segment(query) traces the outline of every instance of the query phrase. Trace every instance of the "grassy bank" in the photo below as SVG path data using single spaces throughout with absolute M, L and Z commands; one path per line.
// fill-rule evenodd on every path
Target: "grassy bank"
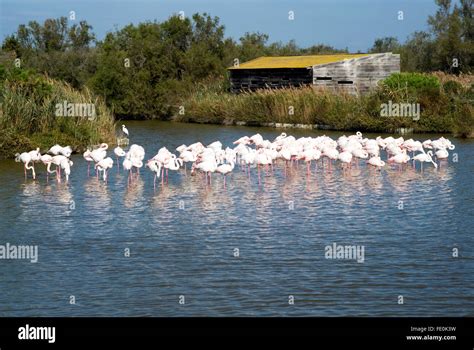
M 183 122 L 230 124 L 241 122 L 258 125 L 269 123 L 315 124 L 328 126 L 336 130 L 355 130 L 379 132 L 392 132 L 400 128 L 411 128 L 416 132 L 447 132 L 470 137 L 474 131 L 474 119 L 472 102 L 474 98 L 473 75 L 457 77 L 441 74 L 428 74 L 402 73 L 391 77 L 385 81 L 372 93 L 360 97 L 342 93 L 332 93 L 325 90 L 311 87 L 274 90 L 261 90 L 253 93 L 231 94 L 217 88 L 199 89 L 183 102 L 184 114 L 176 113 L 174 119 Z M 420 104 L 420 118 L 400 117 L 381 117 L 381 105 L 390 102 L 395 103 Z
M 11 157 L 18 152 L 28 151 L 37 147 L 43 152 L 56 143 L 63 145 L 70 145 L 74 150 L 79 151 L 90 145 L 96 144 L 100 142 L 114 142 L 114 119 L 112 114 L 101 100 L 93 96 L 87 88 L 79 91 L 72 88 L 66 83 L 50 79 L 41 75 L 28 71 L 17 69 L 6 70 L 0 65 L 1 90 L 0 99 L 0 158 L 6 158 Z M 86 104 L 94 108 L 95 116 L 89 116 L 65 115 L 58 115 L 58 104 L 64 104 L 65 101 L 72 104 Z

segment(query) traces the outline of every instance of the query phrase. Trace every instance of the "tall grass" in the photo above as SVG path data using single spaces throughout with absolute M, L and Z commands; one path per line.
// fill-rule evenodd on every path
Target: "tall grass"
M 74 89 L 66 83 L 47 78 L 33 73 L 18 72 L 10 74 L 3 80 L 1 88 L 0 129 L 0 157 L 12 157 L 15 153 L 39 147 L 44 151 L 54 144 L 71 145 L 74 150 L 80 151 L 89 145 L 105 142 L 114 142 L 114 118 L 102 100 L 93 96 L 87 88 L 80 91 Z M 96 115 L 91 121 L 86 117 L 56 116 L 56 104 L 60 104 L 64 101 L 71 103 L 79 103 L 94 104 Z
M 465 114 L 472 113 L 472 86 L 459 85 L 459 90 L 455 92 L 450 89 L 444 89 L 444 84 L 425 87 L 406 88 L 402 86 L 393 87 L 388 84 L 381 84 L 378 88 L 366 95 L 356 96 L 341 92 L 334 93 L 325 89 L 318 89 L 314 87 L 293 88 L 269 90 L 269 89 L 233 94 L 213 88 L 198 89 L 183 102 L 184 114 L 176 113 L 174 119 L 178 121 L 203 123 L 232 124 L 240 122 L 251 124 L 280 123 L 324 125 L 335 130 L 358 130 L 380 132 L 391 132 L 400 128 L 411 128 L 416 132 L 458 132 L 461 121 L 463 130 L 470 130 L 465 136 L 474 130 L 474 123 L 471 116 Z M 390 101 L 397 103 L 420 103 L 421 115 L 419 120 L 407 117 L 384 117 L 380 115 L 381 105 Z M 426 76 L 430 81 L 437 76 Z M 450 80 L 445 78 L 445 84 Z

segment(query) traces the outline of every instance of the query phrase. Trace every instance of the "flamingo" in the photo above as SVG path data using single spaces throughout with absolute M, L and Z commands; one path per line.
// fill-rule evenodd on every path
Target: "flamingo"
M 107 154 L 108 144 L 104 143 L 103 143 L 98 147 L 100 148 L 94 149 L 94 150 L 90 152 L 90 156 L 96 164 L 102 160 L 106 158 Z M 99 176 L 98 169 L 96 166 L 96 174 L 97 178 Z
M 94 162 L 94 160 L 91 155 L 91 151 L 88 147 L 87 150 L 83 153 L 83 157 L 86 161 L 88 165 L 88 176 L 90 176 L 90 163 L 93 162 Z
M 187 174 L 186 171 L 186 163 L 189 162 L 195 162 L 197 159 L 197 157 L 195 153 L 189 150 L 185 150 L 180 154 L 179 159 L 181 159 L 183 161 L 185 169 L 185 174 Z
M 54 155 L 58 155 L 62 149 L 62 147 L 58 144 L 57 144 L 53 146 L 48 150 L 47 154 L 48 153 Z
M 277 137 L 274 139 L 274 142 L 278 142 L 281 141 L 287 137 L 287 134 L 283 132 L 284 133 L 282 133 Z
M 361 148 L 356 148 L 352 150 L 352 155 L 354 156 L 357 168 L 359 165 L 359 160 L 362 159 L 368 159 L 369 153 Z
M 210 159 L 193 165 L 192 172 L 193 173 L 195 169 L 197 169 L 203 171 L 206 175 L 206 183 L 212 184 L 211 183 L 211 174 L 215 172 L 217 169 L 217 164 L 215 158 L 214 159 Z
M 233 144 L 234 144 L 241 145 L 239 144 L 245 145 L 249 144 L 251 142 L 249 137 L 248 136 L 244 136 L 233 142 Z
M 148 167 L 153 173 L 154 171 L 154 190 L 156 187 L 156 178 L 159 177 L 160 177 L 161 165 L 157 160 L 151 159 L 149 160 L 148 160 L 145 166 L 146 167 Z
M 166 180 L 168 183 L 168 170 L 178 170 L 180 166 L 184 165 L 183 164 L 183 160 L 179 158 L 176 158 L 176 155 L 172 154 L 168 161 L 162 166 L 166 169 Z
M 323 149 L 323 155 L 327 157 L 328 159 L 329 167 L 329 171 L 331 171 L 331 164 L 332 160 L 337 160 L 339 157 L 339 153 L 337 149 L 330 147 L 326 147 L 324 148 Z
M 321 153 L 318 149 L 312 148 L 314 149 L 309 149 L 302 152 L 297 158 L 297 159 L 301 159 L 305 161 L 307 165 L 307 174 L 311 173 L 310 172 L 310 165 L 312 160 L 318 161 L 317 160 L 321 158 Z
M 397 163 L 399 166 L 399 171 L 400 171 L 402 166 L 407 163 L 410 159 L 410 155 L 409 157 L 406 153 L 406 149 L 401 152 L 389 158 L 388 161 L 390 163 Z
M 219 165 L 216 169 L 217 172 L 223 175 L 224 179 L 224 189 L 226 186 L 226 180 L 227 174 L 229 174 L 234 168 L 235 164 L 233 160 L 232 160 L 228 163 Z
M 248 173 L 249 179 L 250 177 L 250 165 L 253 164 L 254 164 L 256 155 L 255 150 L 253 150 L 249 149 L 249 152 L 243 155 L 242 158 L 243 163 L 247 166 Z
M 382 159 L 378 156 L 373 156 L 375 157 L 371 157 L 367 162 L 367 164 L 368 164 L 375 167 L 379 170 L 381 170 L 381 168 L 385 166 L 385 161 L 381 160 Z
M 56 144 L 49 149 L 47 153 L 54 155 L 61 155 L 65 156 L 69 158 L 71 156 L 72 152 L 72 148 L 69 146 L 63 147 L 58 144 Z
M 432 156 L 433 154 L 431 150 L 429 150 L 429 151 L 425 153 L 421 153 L 413 157 L 414 162 L 415 161 L 419 161 L 421 164 L 421 171 L 423 171 L 423 163 L 426 162 L 430 162 L 435 166 L 433 167 L 437 168 L 437 164 L 432 160 Z
M 168 162 L 171 157 L 172 153 L 165 147 L 161 147 L 158 152 L 152 159 L 157 161 L 160 163 L 161 167 L 162 175 L 161 173 L 162 183 L 163 185 L 164 171 L 164 167 L 162 166 Z
M 123 162 L 123 168 L 124 170 L 129 172 L 128 180 L 129 184 L 132 180 L 131 174 L 132 166 L 133 166 L 132 161 L 128 158 L 126 157 Z
M 114 163 L 114 161 L 112 158 L 108 157 L 106 157 L 95 164 L 95 168 L 100 172 L 101 171 L 103 171 L 103 179 L 106 183 L 107 181 L 107 176 L 108 170 L 112 168 Z
M 59 154 L 54 156 L 51 159 L 51 161 L 48 166 L 48 172 L 51 173 L 53 173 L 49 170 L 52 163 L 53 164 L 57 167 L 55 169 L 56 175 L 56 177 L 58 181 L 59 183 L 61 179 L 61 173 L 60 171 L 62 167 L 61 168 L 61 163 L 64 162 L 69 161 L 69 157 L 68 159 L 66 156 Z
M 265 148 L 260 148 L 257 152 L 255 156 L 255 163 L 257 164 L 258 174 L 258 180 L 260 184 L 260 166 L 262 165 L 266 167 L 272 164 L 272 160 L 268 153 L 267 153 Z
M 107 154 L 108 145 L 106 143 L 102 143 L 99 147 L 100 148 L 95 149 L 89 153 L 90 158 L 92 158 L 95 163 L 97 163 L 105 158 Z
M 36 175 L 31 155 L 29 152 L 24 152 L 20 154 L 19 153 L 15 154 L 15 161 L 17 162 L 21 162 L 25 165 L 24 166 L 25 179 L 27 179 L 27 170 L 31 170 L 32 174 L 32 178 L 35 179 Z M 28 165 L 31 163 L 31 166 Z
M 69 177 L 71 173 L 71 167 L 73 164 L 73 162 L 66 157 L 66 158 L 61 159 L 60 164 L 61 169 L 63 169 L 65 175 L 66 181 L 69 181 Z
M 43 156 L 42 154 L 40 159 L 43 164 L 47 166 L 52 160 L 52 156 L 48 154 L 44 154 Z
M 258 133 L 250 137 L 249 142 L 251 144 L 255 144 L 258 149 L 259 145 L 263 142 L 263 137 L 259 134 Z
M 449 153 L 445 148 L 441 148 L 435 152 L 436 158 L 440 160 L 445 159 L 447 159 L 449 157 Z
M 347 151 L 342 151 L 344 152 L 339 153 L 338 158 L 343 164 L 344 166 L 345 164 L 344 169 L 348 169 L 346 168 L 351 165 L 352 159 L 353 157 L 351 152 Z
M 120 146 L 116 146 L 118 147 L 114 148 L 114 153 L 116 156 L 118 171 L 119 169 L 119 157 L 123 157 L 127 154 L 126 153 Z

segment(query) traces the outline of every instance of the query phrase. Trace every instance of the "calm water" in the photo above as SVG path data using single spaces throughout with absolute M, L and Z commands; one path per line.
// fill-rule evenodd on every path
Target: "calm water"
M 236 168 L 224 190 L 221 176 L 214 175 L 212 186 L 206 186 L 202 177 L 172 172 L 168 184 L 153 191 L 153 178 L 149 169 L 143 169 L 140 179 L 128 189 L 125 174 L 112 169 L 108 185 L 87 176 L 87 166 L 81 155 L 73 155 L 73 172 L 69 183 L 46 182 L 44 166 L 37 165 L 38 179 L 25 181 L 21 165 L 11 160 L 0 162 L 0 243 L 38 245 L 39 256 L 37 264 L 22 260 L 0 260 L 0 316 L 266 316 L 283 315 L 306 316 L 474 316 L 474 228 L 472 175 L 474 168 L 474 142 L 453 139 L 460 162 L 442 165 L 438 172 L 428 165 L 424 172 L 385 170 L 373 177 L 365 166 L 344 175 L 339 169 L 329 173 L 320 167 L 308 177 L 302 164 L 285 177 L 280 163 L 274 176 L 262 177 L 262 185 L 258 185 L 255 168 L 250 180 Z M 183 143 L 221 141 L 227 144 L 239 137 L 259 132 L 266 138 L 274 138 L 282 130 L 235 127 L 187 125 L 153 122 L 128 122 L 131 142 L 143 145 L 151 158 L 162 145 L 172 149 Z M 365 262 L 325 259 L 325 246 L 334 244 L 364 246 Z M 315 131 L 291 131 L 295 136 L 318 135 Z M 289 295 L 295 296 L 295 305 L 288 305 Z M 459 248 L 459 258 L 452 257 L 454 247 Z M 440 135 L 416 135 L 419 140 Z M 404 305 L 397 304 L 399 294 L 404 296 Z M 184 306 L 178 303 L 181 294 L 186 298 Z M 71 294 L 76 298 L 76 305 L 69 304 Z M 234 257 L 237 247 L 240 257 Z M 123 253 L 130 249 L 129 258 Z

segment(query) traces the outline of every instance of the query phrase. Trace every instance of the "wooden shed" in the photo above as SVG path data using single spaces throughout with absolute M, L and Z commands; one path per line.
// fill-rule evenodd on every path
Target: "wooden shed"
M 389 53 L 382 53 L 378 54 L 348 54 L 326 55 L 297 56 L 261 57 L 229 68 L 231 91 L 235 93 L 243 91 L 252 91 L 265 88 L 278 88 L 311 85 L 324 87 L 333 90 L 344 90 L 350 93 L 364 93 L 376 86 L 379 81 L 396 72 L 400 72 L 400 55 Z

